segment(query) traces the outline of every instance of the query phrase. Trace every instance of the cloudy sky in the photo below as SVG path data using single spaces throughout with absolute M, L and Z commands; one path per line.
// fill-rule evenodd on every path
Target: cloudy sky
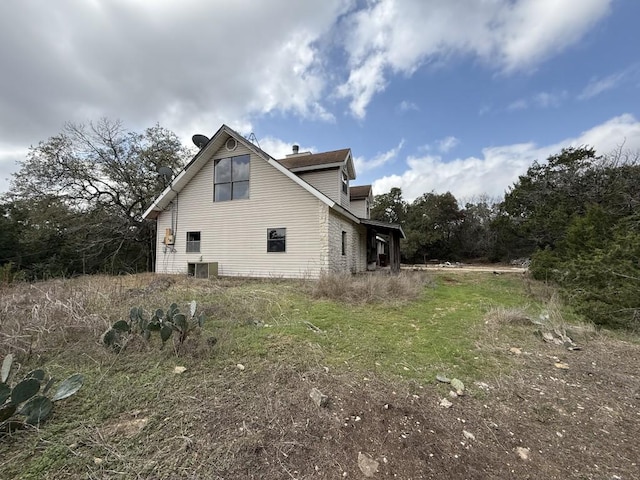
M 451 192 L 460 200 L 485 193 L 498 198 L 535 159 L 543 160 L 568 145 L 590 145 L 605 154 L 620 146 L 633 152 L 640 150 L 640 28 L 640 3 L 636 0 L 201 0 L 1 0 L 0 13 L 0 192 L 10 189 L 10 175 L 31 146 L 58 133 L 66 121 L 85 122 L 103 117 L 121 120 L 129 130 L 140 131 L 157 123 L 176 132 L 187 143 L 193 133 L 212 134 L 224 123 L 246 135 L 254 133 L 262 149 L 279 159 L 296 143 L 304 150 L 321 151 L 350 147 L 354 153 L 359 184 L 372 183 L 377 194 L 398 185 L 408 200 L 427 192 Z

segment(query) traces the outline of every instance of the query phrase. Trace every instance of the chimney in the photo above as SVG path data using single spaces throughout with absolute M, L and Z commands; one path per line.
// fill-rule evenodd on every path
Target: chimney
M 293 154 L 298 154 L 299 152 L 299 146 L 300 145 L 294 144 L 292 148 Z

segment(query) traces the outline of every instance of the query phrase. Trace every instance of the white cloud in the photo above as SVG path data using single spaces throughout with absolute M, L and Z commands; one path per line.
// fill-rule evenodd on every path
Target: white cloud
M 414 102 L 410 102 L 406 100 L 402 100 L 398 107 L 398 109 L 402 112 L 415 111 L 419 111 L 419 107 Z
M 17 162 L 25 159 L 29 149 L 22 148 L 0 143 L 0 193 L 9 190 L 10 180 L 11 180 L 10 175 L 17 170 Z
M 567 96 L 567 92 L 565 91 L 556 93 L 544 92 L 537 93 L 533 98 L 536 105 L 540 108 L 556 108 L 560 106 L 563 101 Z
M 442 2 L 434 0 L 378 0 L 369 2 L 366 8 L 355 13 L 348 18 L 347 38 L 345 44 L 349 56 L 350 70 L 348 78 L 337 90 L 337 96 L 350 99 L 350 110 L 355 117 L 362 118 L 366 115 L 366 108 L 376 94 L 385 89 L 388 75 L 395 73 L 410 75 L 423 65 L 454 55 L 471 55 L 480 59 L 489 66 L 505 73 L 531 69 L 546 59 L 580 40 L 591 27 L 608 13 L 612 0 L 502 0 Z
M 514 111 L 525 110 L 531 107 L 536 107 L 541 109 L 552 108 L 556 108 L 562 105 L 562 104 L 569 94 L 565 91 L 558 92 L 540 92 L 533 95 L 529 98 L 522 98 L 514 101 L 508 105 L 506 109 L 509 111 Z
M 456 137 L 452 136 L 448 136 L 438 141 L 438 150 L 441 152 L 446 153 L 456 147 L 460 142 Z
M 186 138 L 196 131 L 211 134 L 222 123 L 238 126 L 250 126 L 251 117 L 267 114 L 291 114 L 308 119 L 331 121 L 334 117 L 322 106 L 328 86 L 321 41 L 330 37 L 337 18 L 351 6 L 351 0 L 329 0 L 318 3 L 273 0 L 267 3 L 211 1 L 157 2 L 142 1 L 84 2 L 76 0 L 60 0 L 45 7 L 31 2 L 0 2 L 0 43 L 11 46 L 0 51 L 3 72 L 0 78 L 0 131 L 29 145 L 57 133 L 65 121 L 84 121 L 104 116 L 123 119 L 130 129 L 144 128 L 157 122 Z M 25 89 L 25 79 L 29 79 L 29 89 Z
M 369 160 L 367 160 L 363 157 L 355 157 L 354 160 L 355 169 L 358 174 L 380 167 L 396 159 L 404 144 L 404 139 L 402 139 L 397 146 L 385 152 L 379 153 Z
M 507 189 L 524 173 L 534 160 L 543 161 L 563 148 L 571 146 L 577 147 L 586 145 L 594 147 L 599 154 L 607 154 L 622 146 L 632 152 L 640 151 L 640 121 L 630 114 L 623 114 L 583 132 L 575 138 L 568 138 L 551 145 L 539 146 L 534 143 L 526 143 L 484 148 L 481 157 L 471 157 L 446 160 L 441 155 L 408 156 L 407 161 L 408 169 L 401 174 L 386 176 L 377 180 L 373 184 L 374 194 L 388 192 L 393 187 L 401 187 L 405 199 L 412 200 L 426 192 L 435 191 L 440 194 L 449 191 L 457 198 L 468 198 L 483 194 L 495 197 L 502 197 Z
M 635 66 L 602 78 L 597 77 L 593 77 L 578 96 L 578 100 L 586 100 L 599 95 L 607 91 L 612 90 L 618 87 L 628 80 L 632 76 L 638 72 L 637 66 Z
M 259 145 L 261 149 L 276 159 L 283 159 L 287 155 L 292 153 L 293 144 L 299 145 L 299 152 L 316 152 L 316 147 L 310 147 L 302 146 L 295 142 L 289 142 L 269 136 L 259 139 Z

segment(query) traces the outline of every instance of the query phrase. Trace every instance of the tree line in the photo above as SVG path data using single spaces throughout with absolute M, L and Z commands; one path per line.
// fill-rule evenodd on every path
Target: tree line
M 475 261 L 504 262 L 522 258 L 530 259 L 530 273 L 536 278 L 558 284 L 569 302 L 580 312 L 598 324 L 640 328 L 640 308 L 637 294 L 640 280 L 640 163 L 638 155 L 619 151 L 602 157 L 589 147 L 567 148 L 543 161 L 535 161 L 501 198 L 478 197 L 461 202 L 450 193 L 427 192 L 410 202 L 404 200 L 399 187 L 375 197 L 371 212 L 373 219 L 401 224 L 408 238 L 400 244 L 404 263 L 425 263 L 431 261 Z M 127 131 L 120 122 L 104 119 L 90 124 L 67 124 L 59 134 L 32 147 L 12 179 L 10 192 L 0 197 L 0 283 L 13 275 L 29 280 L 93 273 L 121 274 L 153 270 L 155 255 L 155 222 L 142 220 L 142 213 L 166 186 L 166 179 L 158 174 L 160 166 L 179 171 L 193 154 L 173 132 L 156 125 L 140 133 Z
M 430 260 L 449 261 L 509 261 L 520 258 L 530 259 L 530 272 L 534 278 L 555 283 L 560 286 L 565 297 L 576 310 L 597 324 L 640 329 L 640 187 L 640 163 L 638 155 L 620 150 L 606 156 L 598 155 L 592 147 L 566 148 L 542 162 L 535 161 L 508 190 L 502 199 L 481 198 L 460 204 L 451 193 L 425 193 L 411 202 L 405 201 L 399 188 L 375 197 L 371 213 L 374 219 L 401 224 L 408 238 L 400 247 L 403 261 L 409 263 L 424 263 Z
M 159 167 L 168 167 L 176 171 L 182 168 L 190 154 L 174 133 L 157 125 L 139 133 L 127 131 L 120 122 L 103 119 L 95 123 L 65 125 L 61 133 L 31 148 L 12 179 L 10 191 L 0 199 L 0 265 L 5 276 L 18 275 L 28 280 L 79 274 L 105 273 L 116 274 L 152 270 L 155 254 L 155 224 L 142 219 L 142 215 L 154 197 L 166 187 L 166 180 L 158 174 Z

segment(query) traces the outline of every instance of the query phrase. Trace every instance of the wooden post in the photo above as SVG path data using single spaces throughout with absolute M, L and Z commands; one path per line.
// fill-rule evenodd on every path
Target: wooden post
M 391 230 L 389 237 L 389 247 L 390 263 L 391 273 L 400 273 L 400 252 L 399 237 L 397 232 Z

